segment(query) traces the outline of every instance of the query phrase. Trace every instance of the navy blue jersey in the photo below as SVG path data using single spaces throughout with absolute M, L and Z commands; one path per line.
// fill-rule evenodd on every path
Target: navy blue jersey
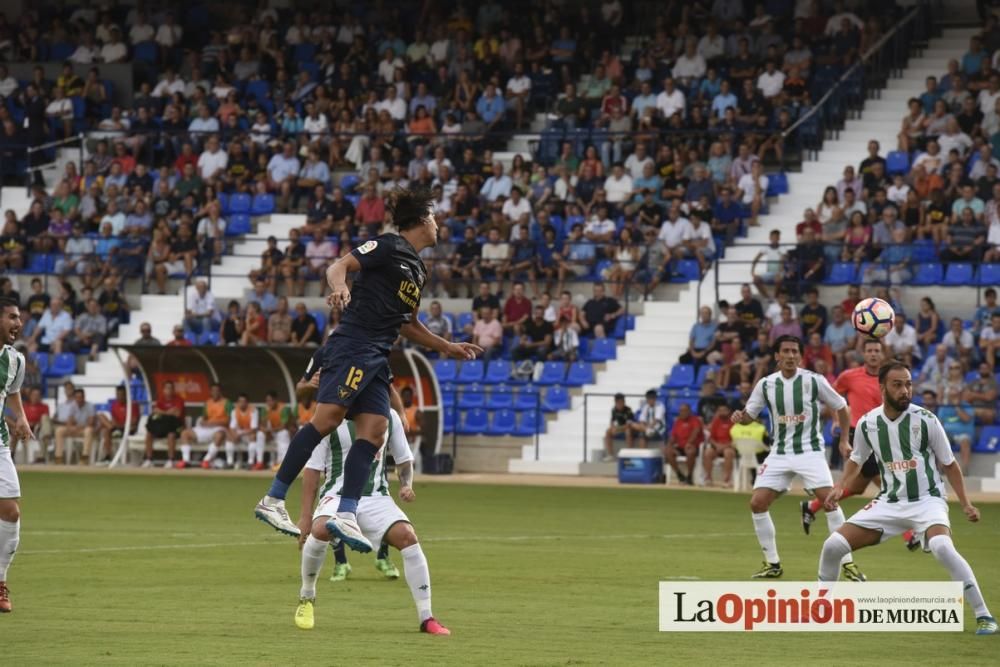
M 410 322 L 412 313 L 419 307 L 421 292 L 426 280 L 426 268 L 412 245 L 398 234 L 383 234 L 363 244 L 351 252 L 363 268 L 351 287 L 351 297 L 337 330 L 338 335 L 368 341 L 385 350 L 389 350 L 399 334 L 402 325 Z
M 302 382 L 310 382 L 315 374 L 315 373 L 319 372 L 323 364 L 323 346 L 319 346 L 314 352 L 305 370 L 301 379 Z

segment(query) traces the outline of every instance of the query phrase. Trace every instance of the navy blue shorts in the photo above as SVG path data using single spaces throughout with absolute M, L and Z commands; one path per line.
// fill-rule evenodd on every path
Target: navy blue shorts
M 347 419 L 361 413 L 378 414 L 388 418 L 390 409 L 389 395 L 392 377 L 389 365 L 389 352 L 367 342 L 334 334 L 328 338 L 322 349 L 322 361 L 317 402 L 340 405 L 348 408 Z

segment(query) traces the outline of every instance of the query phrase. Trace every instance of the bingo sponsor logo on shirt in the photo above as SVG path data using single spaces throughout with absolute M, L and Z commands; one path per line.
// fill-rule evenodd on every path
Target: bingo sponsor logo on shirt
M 820 632 L 832 631 L 909 632 L 961 632 L 964 627 L 962 586 L 960 582 L 899 582 L 880 582 L 821 584 L 814 582 L 660 582 L 659 599 L 659 629 L 665 632 Z

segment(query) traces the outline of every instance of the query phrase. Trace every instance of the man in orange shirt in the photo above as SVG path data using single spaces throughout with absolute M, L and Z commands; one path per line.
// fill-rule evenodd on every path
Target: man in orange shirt
M 249 404 L 248 397 L 245 393 L 240 393 L 232 410 L 228 427 L 227 448 L 227 460 L 229 442 L 233 443 L 234 447 L 245 442 L 248 449 L 247 465 L 254 470 L 264 470 L 264 460 L 265 434 L 260 430 L 259 411 Z
M 860 418 L 883 403 L 878 378 L 878 374 L 884 360 L 884 349 L 881 339 L 867 339 L 863 345 L 864 365 L 842 371 L 832 387 L 847 400 L 851 416 L 850 442 L 854 441 L 854 430 Z M 845 496 L 862 494 L 870 482 L 879 487 L 879 473 L 874 454 L 863 464 L 861 472 L 852 487 L 845 490 Z M 801 502 L 802 520 L 803 529 L 808 534 L 816 513 L 823 504 L 816 499 Z M 833 451 L 831 458 L 831 468 L 838 464 L 839 455 L 846 459 L 850 454 L 850 447 L 845 451 Z
M 704 436 L 702 419 L 693 413 L 689 404 L 682 403 L 679 413 L 673 424 L 668 441 L 664 446 L 664 457 L 677 475 L 681 482 L 690 485 L 694 484 L 693 479 L 699 445 L 702 443 Z M 687 469 L 687 474 L 681 473 L 677 462 L 678 448 L 682 449 L 686 457 Z
M 206 400 L 202 415 L 198 420 L 194 428 L 184 430 L 181 435 L 182 447 L 198 444 L 209 444 L 208 449 L 201 463 L 201 468 L 210 468 L 218 453 L 219 447 L 225 443 L 226 462 L 231 466 L 235 464 L 235 444 L 226 440 L 230 418 L 233 407 L 232 402 L 224 397 L 219 383 L 212 383 L 210 387 L 210 398 Z
M 736 453 L 732 443 L 731 431 L 733 424 L 730 418 L 732 410 L 728 404 L 722 404 L 717 409 L 709 427 L 709 447 L 706 448 L 703 459 L 706 486 L 711 486 L 714 461 L 717 457 L 723 457 L 723 486 L 727 488 L 732 486 L 731 476 Z

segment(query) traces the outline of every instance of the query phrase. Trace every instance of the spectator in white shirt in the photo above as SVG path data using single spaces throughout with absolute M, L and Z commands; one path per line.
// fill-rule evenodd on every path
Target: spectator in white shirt
M 624 168 L 621 163 L 616 163 L 612 169 L 612 173 L 605 180 L 603 187 L 606 193 L 607 201 L 617 209 L 621 208 L 631 195 L 634 189 L 633 179 L 630 175 L 626 174 Z
M 61 353 L 64 341 L 73 328 L 73 317 L 63 308 L 64 302 L 60 297 L 53 297 L 49 303 L 49 307 L 42 315 L 34 332 L 28 341 L 28 348 L 30 352 L 42 351 L 57 354 Z
M 702 221 L 700 214 L 693 214 L 690 220 L 688 227 L 685 231 L 683 239 L 682 253 L 687 256 L 693 257 L 698 261 L 701 272 L 704 273 L 709 263 L 710 259 L 714 257 L 716 250 L 715 244 L 710 225 Z
M 515 110 L 516 128 L 520 128 L 524 126 L 523 118 L 525 108 L 530 98 L 531 86 L 531 79 L 525 75 L 523 63 L 517 62 L 514 66 L 514 72 L 512 77 L 507 81 L 506 88 L 505 102 Z
M 378 76 L 382 79 L 384 83 L 389 85 L 393 84 L 395 75 L 395 70 L 405 68 L 403 61 L 395 55 L 393 49 L 387 48 L 384 53 L 383 59 L 379 62 L 377 70 Z
M 523 197 L 519 186 L 512 186 L 510 196 L 504 203 L 501 210 L 503 216 L 507 227 L 513 229 L 515 225 L 522 225 L 526 226 L 530 224 L 532 209 L 531 205 L 527 199 Z
M 680 90 L 675 88 L 674 80 L 669 77 L 664 80 L 664 90 L 660 92 L 656 99 L 656 108 L 664 119 L 668 119 L 678 113 L 684 116 L 686 105 L 686 100 L 684 95 Z
M 197 334 L 207 331 L 213 331 L 217 329 L 219 324 L 215 302 L 215 298 L 204 279 L 199 279 L 194 284 L 187 287 L 185 297 L 185 327 Z
M 901 358 L 904 363 L 911 365 L 912 359 L 920 357 L 920 351 L 917 341 L 917 336 L 915 328 L 907 323 L 904 313 L 896 312 L 893 327 L 884 339 L 884 343 L 896 356 Z
M 153 40 L 156 33 L 154 27 L 147 22 L 144 13 L 138 13 L 136 22 L 129 31 L 129 37 L 131 44 L 135 45 L 139 43 Z
M 205 181 L 211 180 L 226 169 L 228 165 L 228 154 L 221 150 L 218 137 L 212 134 L 207 141 L 205 149 L 198 158 L 198 172 L 201 178 Z
M 164 49 L 171 49 L 179 44 L 183 35 L 183 29 L 175 23 L 175 19 L 172 13 L 167 13 L 164 19 L 164 23 L 159 26 L 156 33 L 155 40 L 160 47 Z
M 208 206 L 207 215 L 199 221 L 196 231 L 196 237 L 200 246 L 204 247 L 210 243 L 212 247 L 214 258 L 221 258 L 225 248 L 225 231 L 227 223 L 221 216 L 221 207 L 216 200 Z
M 122 40 L 120 32 L 116 26 L 111 29 L 110 40 L 100 50 L 100 60 L 105 63 L 114 63 L 125 62 L 128 57 L 128 51 L 126 46 Z
M 658 235 L 658 240 L 662 241 L 673 255 L 678 257 L 682 256 L 682 248 L 686 237 L 690 234 L 689 230 L 691 223 L 687 218 L 681 217 L 679 203 L 675 202 L 670 208 L 667 215 L 667 219 L 663 222 Z
M 945 347 L 951 355 L 959 359 L 964 363 L 966 368 L 971 368 L 971 359 L 975 342 L 971 331 L 964 329 L 962 319 L 958 318 L 951 318 L 949 330 L 942 338 L 940 345 Z
M 319 112 L 313 102 L 308 102 L 305 106 L 306 116 L 303 122 L 303 129 L 309 136 L 311 141 L 317 141 L 324 144 L 329 140 L 329 125 L 326 115 Z
M 758 224 L 757 218 L 765 200 L 769 181 L 768 177 L 763 174 L 763 166 L 759 160 L 752 163 L 750 173 L 742 176 L 737 186 L 738 196 L 743 204 L 750 206 L 751 212 L 750 224 L 754 226 Z
M 386 87 L 385 98 L 374 105 L 376 111 L 386 110 L 395 122 L 401 122 L 406 119 L 407 109 L 406 103 L 402 98 L 398 96 L 397 90 L 394 84 Z
M 167 68 L 165 74 L 164 78 L 159 81 L 150 94 L 152 98 L 170 97 L 177 93 L 183 93 L 185 89 L 186 83 L 176 75 L 175 71 L 171 68 Z
M 685 86 L 694 79 L 698 79 L 704 76 L 707 68 L 705 59 L 701 54 L 697 52 L 697 44 L 693 37 L 688 39 L 686 44 L 684 53 L 678 57 L 671 72 L 673 78 L 681 82 Z
M 774 98 L 782 92 L 785 80 L 785 73 L 777 69 L 773 60 L 768 60 L 765 65 L 765 71 L 760 74 L 757 80 L 757 88 L 761 91 L 765 98 Z
M 595 213 L 586 223 L 584 229 L 584 235 L 587 240 L 596 243 L 605 244 L 611 242 L 617 229 L 616 225 L 608 216 L 608 209 L 606 205 L 599 205 Z
M 99 58 L 100 50 L 94 42 L 92 35 L 88 32 L 83 32 L 80 43 L 72 54 L 68 58 L 69 61 L 77 64 L 92 64 Z
M 633 153 L 629 155 L 624 164 L 626 170 L 633 180 L 638 179 L 643 177 L 644 170 L 647 164 L 655 166 L 655 162 L 647 153 L 646 143 L 642 142 L 638 142 Z
M 51 123 L 60 123 L 64 131 L 64 136 L 68 137 L 72 134 L 73 116 L 73 108 L 71 100 L 65 97 L 61 87 L 54 88 L 54 98 L 46 107 L 45 112 Z
M 938 136 L 938 142 L 942 155 L 948 156 L 952 150 L 957 150 L 960 158 L 964 158 L 973 144 L 971 138 L 961 130 L 956 118 L 953 116 L 947 120 L 945 132 Z
M 19 89 L 19 83 L 14 77 L 10 76 L 9 72 L 6 66 L 0 64 L 0 98 L 8 98 Z
M 1000 100 L 1000 77 L 996 74 L 992 74 L 989 79 L 987 88 L 980 90 L 977 100 L 981 112 L 985 116 L 994 111 L 997 100 Z

